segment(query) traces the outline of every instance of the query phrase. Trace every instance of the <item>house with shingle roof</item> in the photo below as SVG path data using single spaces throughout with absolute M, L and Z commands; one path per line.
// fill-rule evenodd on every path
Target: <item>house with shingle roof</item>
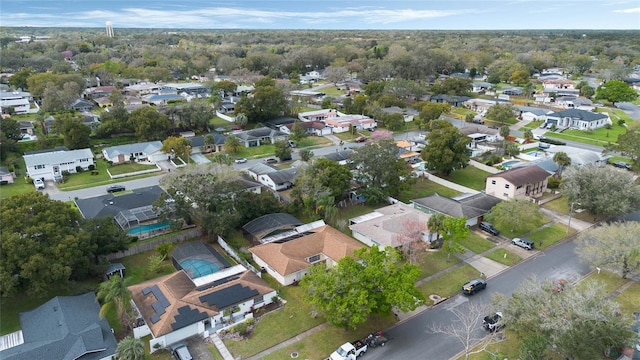
M 267 144 L 272 144 L 278 141 L 283 141 L 288 139 L 288 135 L 283 132 L 266 127 L 258 128 L 234 133 L 235 137 L 246 147 L 254 147 L 259 146 L 264 143 Z
M 330 226 L 325 225 L 291 237 L 249 248 L 255 262 L 280 283 L 286 286 L 299 281 L 305 275 L 308 268 L 315 264 L 323 262 L 329 268 L 335 266 L 339 260 L 347 256 L 352 256 L 354 251 L 363 247 L 361 243 Z
M 114 164 L 126 163 L 131 161 L 140 162 L 145 162 L 155 163 L 159 161 L 163 161 L 168 160 L 169 155 L 161 151 L 162 145 L 161 141 L 151 141 L 149 142 L 121 145 L 105 148 L 101 151 L 105 160 L 110 161 Z
M 612 123 L 607 113 L 597 113 L 585 110 L 577 109 L 569 109 L 548 114 L 546 124 L 554 124 L 559 128 L 569 128 L 583 130 L 594 130 L 605 126 Z
M 430 214 L 438 213 L 456 218 L 465 217 L 467 220 L 466 226 L 473 226 L 478 224 L 483 220 L 483 216 L 490 212 L 493 207 L 502 201 L 496 197 L 482 193 L 472 194 L 464 194 L 451 198 L 437 194 L 412 200 L 414 208 Z
M 150 347 L 152 352 L 157 347 L 165 347 L 193 336 L 201 336 L 227 328 L 253 317 L 253 311 L 271 303 L 278 293 L 253 272 L 247 270 L 240 264 L 208 275 L 210 283 L 196 286 L 197 279 L 191 279 L 186 272 L 182 270 L 128 287 L 131 293 L 134 304 L 142 318 L 134 329 L 134 337 L 140 338 L 151 334 Z
M 93 292 L 77 296 L 59 296 L 52 299 L 35 309 L 27 312 L 20 313 L 21 337 L 22 341 L 9 348 L 0 349 L 0 358 L 7 360 L 58 359 L 99 360 L 115 358 L 117 342 L 111 327 L 105 318 L 100 316 L 100 305 Z
M 76 167 L 80 167 L 84 170 L 88 170 L 90 166 L 95 166 L 94 155 L 90 148 L 83 149 L 69 150 L 63 146 L 57 148 L 40 151 L 27 152 L 23 157 L 25 163 L 27 174 L 31 179 L 42 178 L 45 180 L 52 180 L 57 181 L 62 179 L 62 173 L 66 171 L 70 173 L 77 173 Z
M 547 189 L 547 185 L 548 179 L 551 175 L 544 169 L 536 165 L 522 167 L 517 167 L 492 175 L 486 177 L 485 193 L 504 200 L 513 199 L 524 199 L 541 196 Z
M 431 234 L 426 227 L 426 225 L 431 215 L 403 203 L 397 203 L 376 210 L 372 212 L 349 220 L 349 227 L 352 231 L 352 236 L 358 240 L 369 246 L 377 245 L 382 248 L 389 246 L 395 248 L 403 245 L 400 238 L 406 231 L 410 231 L 414 224 L 425 224 L 425 228 L 422 234 L 422 240 L 429 242 L 435 238 L 435 234 Z

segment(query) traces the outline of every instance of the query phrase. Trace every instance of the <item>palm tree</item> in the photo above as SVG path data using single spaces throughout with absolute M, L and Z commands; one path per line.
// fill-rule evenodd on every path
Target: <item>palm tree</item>
M 248 121 L 248 119 L 247 115 L 243 113 L 239 113 L 235 118 L 234 122 L 240 127 L 243 128 L 247 125 Z
M 445 215 L 440 213 L 436 213 L 436 214 L 431 215 L 427 223 L 427 226 L 430 233 L 436 233 L 436 243 L 440 244 L 439 243 L 440 239 L 440 234 L 445 230 L 444 227 L 444 223 Z
M 564 152 L 557 152 L 559 153 L 555 153 L 553 157 L 553 161 L 559 166 L 558 171 L 558 177 L 561 177 L 563 171 L 566 167 L 571 165 L 571 158 Z
M 526 129 L 523 134 L 524 138 L 527 142 L 531 141 L 533 138 L 533 134 L 531 129 Z
M 115 307 L 119 319 L 123 325 L 128 324 L 127 317 L 130 307 L 131 292 L 127 288 L 124 280 L 119 276 L 113 276 L 110 280 L 100 283 L 97 295 L 98 299 L 102 300 L 103 304 L 100 310 L 100 316 L 104 317 L 106 313 L 111 306 Z
M 238 138 L 234 135 L 229 135 L 225 140 L 225 148 L 227 152 L 232 153 L 236 153 L 242 148 L 242 144 Z
M 499 132 L 500 136 L 501 136 L 506 139 L 510 134 L 510 130 L 509 126 L 505 125 L 501 127 L 500 126 Z
M 144 360 L 145 356 L 145 350 L 144 345 L 140 339 L 137 339 L 131 336 L 127 336 L 118 343 L 116 351 L 117 357 L 120 360 Z

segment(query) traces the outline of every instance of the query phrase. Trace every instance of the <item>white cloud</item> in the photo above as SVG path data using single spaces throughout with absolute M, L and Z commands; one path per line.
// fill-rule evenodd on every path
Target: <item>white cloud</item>
M 612 12 L 617 13 L 640 13 L 640 7 L 636 8 L 632 8 L 619 10 L 615 10 Z

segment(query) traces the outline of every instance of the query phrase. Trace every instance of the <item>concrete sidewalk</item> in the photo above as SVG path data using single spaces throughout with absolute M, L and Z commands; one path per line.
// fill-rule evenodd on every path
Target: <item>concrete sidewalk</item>
M 579 219 L 576 219 L 574 215 L 569 219 L 569 215 L 560 214 L 546 208 L 540 207 L 540 211 L 545 215 L 555 220 L 560 223 L 564 224 L 568 226 L 570 219 L 571 225 L 570 223 L 571 227 L 577 231 L 582 231 L 593 226 L 593 224 Z

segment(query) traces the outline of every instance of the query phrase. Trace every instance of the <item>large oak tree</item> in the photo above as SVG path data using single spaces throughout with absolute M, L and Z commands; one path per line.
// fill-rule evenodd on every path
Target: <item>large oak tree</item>
M 301 282 L 307 293 L 307 298 L 318 311 L 323 314 L 329 323 L 335 326 L 347 329 L 354 329 L 360 324 L 368 320 L 371 315 L 389 315 L 394 307 L 404 312 L 413 310 L 424 302 L 424 297 L 415 286 L 421 271 L 417 266 L 407 263 L 403 263 L 399 254 L 395 249 L 390 248 L 382 249 L 375 246 L 369 249 L 364 248 L 356 251 L 353 257 L 346 257 L 340 260 L 336 266 L 328 269 L 320 265 L 312 266 Z

